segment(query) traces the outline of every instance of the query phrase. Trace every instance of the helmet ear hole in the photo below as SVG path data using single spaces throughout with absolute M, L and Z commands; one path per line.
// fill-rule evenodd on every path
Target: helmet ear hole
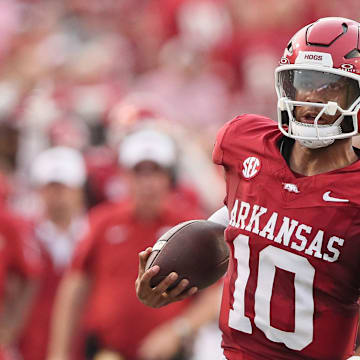
M 353 118 L 350 116 L 344 116 L 344 118 L 340 125 L 341 128 L 343 133 L 350 133 L 354 131 Z M 358 115 L 358 123 L 359 121 L 359 113 Z

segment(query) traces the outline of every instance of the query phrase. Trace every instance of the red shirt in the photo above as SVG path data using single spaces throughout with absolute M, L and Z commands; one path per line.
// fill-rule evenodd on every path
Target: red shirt
M 10 213 L 2 207 L 0 209 L 0 310 L 1 312 L 6 295 L 7 297 L 6 289 L 8 281 L 11 281 L 11 276 L 15 275 L 28 280 L 32 280 L 39 277 L 41 270 L 41 265 L 39 253 L 39 249 L 31 234 L 31 226 L 24 220 Z M 4 360 L 17 358 L 13 349 L 6 349 L 0 348 L 0 359 Z
M 40 262 L 39 250 L 36 243 L 32 237 L 30 228 L 24 220 L 17 217 L 0 207 L 0 309 L 2 305 L 5 287 L 9 274 L 13 273 L 25 278 L 34 278 L 38 276 L 41 269 Z
M 233 360 L 257 360 L 272 359 L 283 360 L 310 359 L 314 360 L 345 359 L 352 355 L 358 319 L 358 300 L 360 285 L 359 269 L 360 247 L 360 191 L 357 185 L 360 173 L 360 160 L 344 168 L 313 176 L 297 177 L 289 168 L 279 149 L 282 136 L 275 122 L 267 118 L 254 115 L 243 115 L 226 124 L 219 132 L 213 155 L 214 162 L 223 165 L 226 171 L 227 201 L 231 222 L 226 230 L 226 238 L 231 250 L 231 260 L 225 281 L 220 322 L 223 333 L 223 345 L 227 358 Z
M 43 265 L 46 270 L 43 273 L 40 280 L 40 287 L 34 299 L 28 321 L 27 321 L 22 333 L 21 336 L 19 345 L 22 356 L 25 360 L 38 360 L 45 359 L 46 357 L 50 332 L 50 325 L 53 306 L 57 289 L 60 281 L 62 277 L 62 273 L 55 271 L 51 258 L 42 250 Z
M 44 270 L 41 275 L 39 283 L 39 288 L 33 301 L 29 317 L 22 332 L 19 345 L 22 356 L 24 360 L 41 360 L 46 358 L 50 333 L 51 320 L 56 293 L 60 282 L 71 259 L 73 249 L 78 238 L 84 233 L 86 226 L 86 219 L 80 218 L 73 221 L 67 232 L 59 230 L 53 223 L 48 220 L 44 219 L 35 224 L 34 228 L 35 236 L 39 245 Z M 61 243 L 67 243 L 65 250 Z M 63 254 L 60 258 L 59 253 Z
M 144 305 L 137 299 L 135 291 L 135 282 L 138 271 L 138 253 L 148 247 L 153 245 L 160 235 L 179 222 L 200 217 L 199 212 L 188 207 L 182 208 L 181 204 L 170 204 L 156 219 L 147 222 L 139 220 L 135 216 L 131 202 L 127 201 L 120 204 L 103 206 L 90 217 L 90 230 L 88 234 L 79 246 L 71 269 L 83 271 L 90 275 L 92 282 L 85 319 L 87 331 L 97 335 L 104 347 L 117 350 L 128 360 L 135 359 L 138 346 L 141 341 L 153 328 L 179 314 L 187 305 L 188 301 L 176 303 L 160 309 L 153 309 Z

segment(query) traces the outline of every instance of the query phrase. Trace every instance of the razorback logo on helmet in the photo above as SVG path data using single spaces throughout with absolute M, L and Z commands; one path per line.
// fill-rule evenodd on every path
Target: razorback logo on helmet
M 319 65 L 329 67 L 333 67 L 333 62 L 331 54 L 327 53 L 316 52 L 300 51 L 295 61 L 295 64 L 302 64 Z
M 280 60 L 280 65 L 285 65 L 290 64 L 290 62 L 288 58 L 286 57 L 282 57 Z
M 354 66 L 355 65 L 349 64 L 341 64 L 340 69 L 343 70 L 350 72 L 356 72 L 356 70 Z
M 261 167 L 261 164 L 259 159 L 255 157 L 247 157 L 249 158 L 245 159 L 242 165 L 242 175 L 243 175 L 245 179 L 250 179 L 257 175 Z

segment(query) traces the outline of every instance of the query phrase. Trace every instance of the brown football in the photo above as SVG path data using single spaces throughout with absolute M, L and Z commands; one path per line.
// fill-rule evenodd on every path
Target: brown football
M 206 220 L 193 220 L 179 224 L 172 228 L 159 238 L 155 244 L 146 264 L 146 270 L 155 265 L 160 266 L 160 271 L 151 280 L 151 286 L 154 287 L 160 283 L 169 273 L 176 272 L 179 276 L 177 280 L 168 290 L 174 287 L 183 279 L 189 279 L 189 284 L 187 289 L 194 286 L 198 287 L 199 290 L 210 286 L 223 276 L 227 270 L 229 258 L 229 250 L 224 238 L 225 226 Z

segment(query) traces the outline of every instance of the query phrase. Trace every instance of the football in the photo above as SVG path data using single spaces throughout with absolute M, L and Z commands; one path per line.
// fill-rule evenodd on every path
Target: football
M 179 276 L 177 280 L 171 286 L 168 290 L 172 289 L 183 279 L 189 279 L 189 284 L 186 289 L 196 286 L 200 290 L 212 285 L 226 273 L 229 259 L 229 250 L 224 238 L 224 226 L 214 222 L 205 220 L 192 220 L 177 225 L 162 235 L 154 245 L 146 264 L 146 270 L 155 265 L 160 266 L 160 271 L 151 280 L 151 286 L 154 287 L 160 283 L 169 273 L 176 272 Z

